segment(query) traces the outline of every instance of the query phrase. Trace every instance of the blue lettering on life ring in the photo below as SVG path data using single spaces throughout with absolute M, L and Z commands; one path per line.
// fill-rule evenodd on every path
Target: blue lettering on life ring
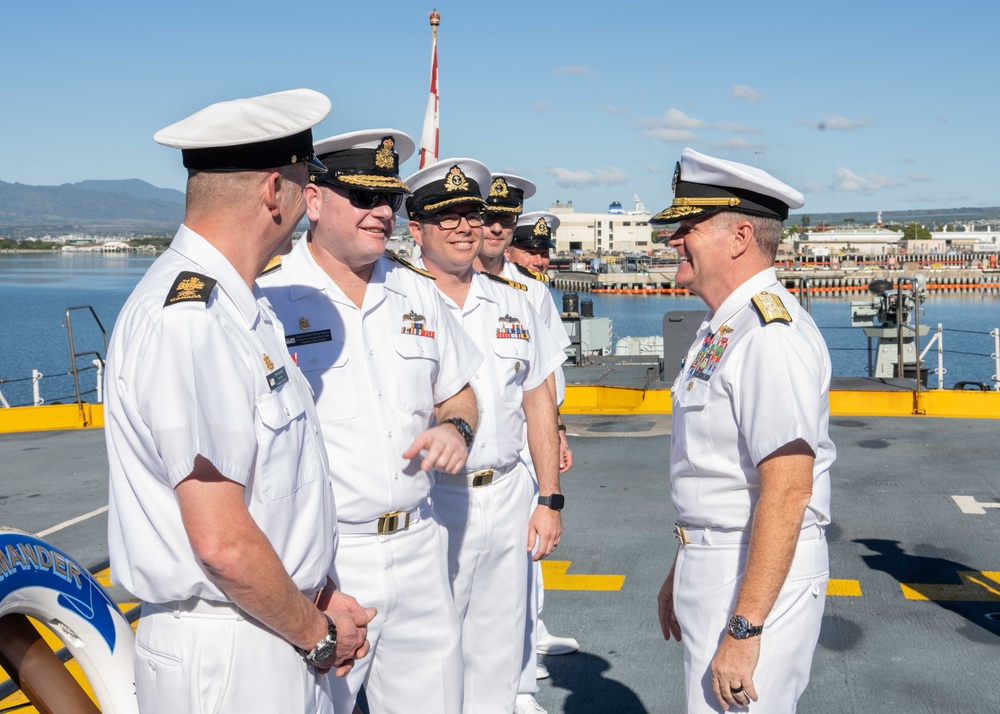
M 112 613 L 119 613 L 118 609 L 102 587 L 86 569 L 80 567 L 71 557 L 47 543 L 31 535 L 12 532 L 0 532 L 0 602 L 17 590 L 29 587 L 39 587 L 58 592 L 57 602 L 61 606 L 77 614 L 94 627 L 113 653 L 116 641 L 116 631 Z

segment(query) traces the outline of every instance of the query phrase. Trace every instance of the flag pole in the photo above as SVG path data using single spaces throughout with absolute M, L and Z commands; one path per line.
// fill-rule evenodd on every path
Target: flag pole
M 440 23 L 440 14 L 434 9 L 429 15 L 429 19 L 432 30 L 432 47 L 430 92 L 420 142 L 420 159 L 419 168 L 422 169 L 436 162 L 439 154 L 439 97 L 438 74 L 437 41 L 437 29 Z

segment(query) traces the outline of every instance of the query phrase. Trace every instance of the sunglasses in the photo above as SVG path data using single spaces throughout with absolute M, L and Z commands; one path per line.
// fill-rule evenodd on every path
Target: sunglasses
M 394 193 L 378 191 L 372 191 L 361 189 L 348 189 L 348 196 L 351 204 L 356 208 L 366 210 L 370 210 L 375 208 L 384 202 L 389 206 L 394 213 L 399 209 L 402 204 L 405 197 L 403 193 Z
M 518 220 L 518 215 L 510 213 L 487 211 L 485 214 L 484 220 L 486 225 L 492 225 L 499 222 L 503 228 L 510 228 L 515 226 Z

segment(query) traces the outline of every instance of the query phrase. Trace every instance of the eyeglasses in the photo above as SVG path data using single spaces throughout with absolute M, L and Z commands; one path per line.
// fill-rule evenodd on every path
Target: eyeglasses
M 503 228 L 511 228 L 515 226 L 518 220 L 518 216 L 516 214 L 500 212 L 488 211 L 485 213 L 484 220 L 486 225 L 491 225 L 499 222 Z
M 449 213 L 423 217 L 420 221 L 437 223 L 438 227 L 444 230 L 453 230 L 459 227 L 463 217 L 471 228 L 477 228 L 483 226 L 484 222 L 484 216 L 482 212 L 478 211 L 473 211 L 465 214 L 459 214 Z
M 355 208 L 366 210 L 370 210 L 375 208 L 384 202 L 395 212 L 399 209 L 402 204 L 405 197 L 403 193 L 393 193 L 360 189 L 348 189 L 348 196 L 351 203 Z

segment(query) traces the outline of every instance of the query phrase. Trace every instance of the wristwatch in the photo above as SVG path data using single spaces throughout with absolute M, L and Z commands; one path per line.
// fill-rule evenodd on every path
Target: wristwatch
M 565 497 L 561 494 L 554 494 L 547 496 L 538 496 L 537 504 L 547 506 L 553 510 L 558 511 L 562 510 L 565 504 Z
M 467 448 L 471 447 L 474 439 L 474 434 L 470 426 L 465 420 L 458 417 L 454 417 L 443 420 L 443 423 L 450 423 L 454 425 L 464 440 Z
M 337 631 L 335 625 L 328 615 L 323 613 L 328 623 L 327 635 L 318 642 L 310 652 L 296 646 L 295 649 L 309 664 L 316 664 L 330 657 L 336 651 L 337 637 Z
M 749 623 L 747 619 L 739 615 L 733 615 L 728 624 L 728 633 L 735 639 L 740 640 L 758 636 L 762 633 L 763 625 L 754 626 Z

